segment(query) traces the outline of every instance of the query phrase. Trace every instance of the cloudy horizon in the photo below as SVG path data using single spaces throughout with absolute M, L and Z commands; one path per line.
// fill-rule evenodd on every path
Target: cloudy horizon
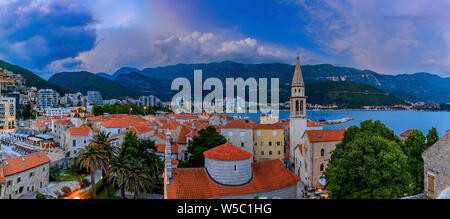
M 277 62 L 294 64 L 299 54 L 302 64 L 332 64 L 338 66 L 372 70 L 382 74 L 410 74 L 418 72 L 428 72 L 450 78 L 450 1 L 440 0 L 406 1 L 371 0 L 367 1 L 349 0 L 261 0 L 257 4 L 253 1 L 162 0 L 132 0 L 128 1 L 106 0 L 89 1 L 85 0 L 0 0 L 0 59 L 30 69 L 46 79 L 56 72 L 71 71 L 81 71 L 113 73 L 122 67 L 131 67 L 140 69 L 184 63 L 188 64 L 230 61 L 252 64 Z

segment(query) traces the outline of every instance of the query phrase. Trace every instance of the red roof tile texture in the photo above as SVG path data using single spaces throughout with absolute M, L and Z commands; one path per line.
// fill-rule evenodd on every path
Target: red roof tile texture
M 346 131 L 345 129 L 341 130 L 310 130 L 306 131 L 306 133 L 310 142 L 322 142 L 337 141 L 341 141 L 343 138 Z
M 88 126 L 80 126 L 82 127 L 74 128 L 70 128 L 69 131 L 71 135 L 76 135 L 85 136 L 89 135 L 89 134 L 91 130 L 92 129 Z
M 36 152 L 38 153 L 28 154 L 28 155 L 11 158 L 4 159 L 2 165 L 2 173 L 4 177 L 7 176 L 22 172 L 27 170 L 50 162 L 50 160 L 48 156 L 47 156 L 45 152 Z
M 156 145 L 157 149 L 157 152 L 160 153 L 165 153 L 166 145 L 164 144 L 158 144 Z M 171 147 L 171 153 L 174 154 L 178 154 L 178 146 L 176 144 L 172 144 Z
M 224 126 L 221 128 L 226 129 L 251 129 L 253 128 L 252 124 L 247 123 L 243 120 L 235 120 L 228 123 Z
M 409 129 L 407 130 L 400 135 L 402 137 L 409 137 L 409 135 L 411 135 L 413 131 L 414 130 Z
M 241 160 L 248 159 L 252 157 L 252 154 L 237 147 L 231 144 L 224 144 L 222 145 L 214 148 L 204 152 L 203 155 L 208 158 L 210 159 L 226 161 L 237 160 Z
M 280 160 L 265 161 L 265 162 L 252 163 L 253 180 L 247 185 L 239 187 L 227 187 L 219 185 L 213 182 L 206 173 L 204 168 L 181 168 L 173 169 L 173 175 L 174 179 L 168 189 L 169 193 L 169 199 L 203 199 L 223 197 L 250 194 L 254 194 L 283 188 L 294 185 L 300 180 L 297 176 L 286 169 Z

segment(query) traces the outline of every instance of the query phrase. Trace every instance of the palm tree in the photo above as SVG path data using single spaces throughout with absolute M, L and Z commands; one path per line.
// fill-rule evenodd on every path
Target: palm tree
M 125 194 L 125 182 L 127 178 L 129 175 L 129 171 L 131 167 L 131 161 L 126 158 L 126 157 L 120 155 L 115 157 L 111 161 L 107 173 L 108 171 L 107 180 L 106 178 L 107 183 L 111 183 L 115 185 L 121 189 L 121 195 L 122 199 L 126 199 Z
M 89 145 L 79 151 L 77 156 L 76 163 L 79 165 L 80 169 L 87 169 L 89 172 L 90 170 L 92 189 L 92 198 L 95 199 L 97 198 L 96 194 L 95 175 L 95 171 L 105 166 L 109 163 L 109 152 L 103 148 L 96 145 Z
M 148 173 L 148 171 L 147 167 L 145 167 L 141 161 L 132 161 L 132 163 L 129 167 L 129 170 L 127 171 L 127 175 L 124 182 L 125 189 L 134 193 L 134 199 L 138 199 L 140 196 L 140 194 L 146 194 L 151 193 L 152 190 L 156 187 L 154 183 L 153 184 L 153 180 Z
M 110 133 L 106 133 L 102 131 L 101 131 L 96 135 L 95 136 L 93 142 L 96 146 L 97 145 L 107 151 L 107 155 L 109 160 L 112 160 L 113 156 L 117 153 L 117 148 L 111 146 L 111 142 L 115 141 L 117 139 L 115 138 L 110 138 Z M 108 163 L 104 165 L 106 166 L 101 166 L 102 172 L 102 178 L 105 178 L 107 174 L 109 163 Z M 104 183 L 107 193 L 109 197 L 111 196 L 109 187 L 109 183 L 105 180 Z

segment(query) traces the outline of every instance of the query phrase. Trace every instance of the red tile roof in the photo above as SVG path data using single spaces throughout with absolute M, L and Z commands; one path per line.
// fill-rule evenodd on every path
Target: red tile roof
M 345 129 L 341 130 L 307 130 L 306 133 L 310 142 L 320 142 L 337 141 L 341 141 L 343 138 L 346 131 Z
M 187 143 L 186 138 L 191 133 L 195 131 L 190 127 L 186 126 L 182 126 L 178 139 L 177 143 L 184 144 L 186 144 Z
M 228 123 L 224 126 L 221 128 L 226 129 L 252 129 L 252 124 L 247 123 L 243 120 L 235 120 Z
M 38 122 L 33 124 L 37 127 L 45 127 L 46 125 L 46 124 L 42 122 Z
M 73 126 L 73 125 L 70 120 L 59 120 L 54 123 L 56 124 L 63 124 L 71 126 Z
M 317 122 L 311 121 L 307 123 L 307 126 L 310 127 L 322 127 L 323 125 Z
M 250 194 L 255 194 L 287 187 L 295 185 L 300 180 L 297 176 L 285 168 L 280 159 L 275 160 L 255 163 L 252 163 L 253 180 L 247 185 L 239 187 L 227 187 L 219 185 L 213 182 L 206 173 L 204 168 L 181 168 L 173 169 L 173 180 L 168 188 L 168 199 L 203 199 L 223 197 Z
M 130 124 L 137 124 L 139 123 L 135 120 L 130 118 L 114 118 L 112 119 L 102 123 L 101 125 L 106 128 L 125 128 L 130 126 Z
M 89 134 L 91 130 L 92 129 L 88 126 L 83 126 L 76 128 L 72 128 L 68 129 L 71 135 L 76 135 L 85 136 L 89 135 Z
M 273 124 L 253 124 L 253 128 L 256 129 L 283 129 L 283 131 L 285 127 L 277 123 Z
M 157 128 L 160 129 L 164 129 L 173 130 L 177 129 L 177 126 L 181 124 L 177 122 L 169 122 L 171 123 L 167 123 Z
M 402 137 L 409 137 L 409 135 L 411 135 L 413 131 L 414 130 L 409 129 L 407 130 L 400 135 Z
M 50 161 L 49 157 L 43 152 L 36 152 L 38 153 L 28 154 L 28 155 L 11 158 L 4 159 L 2 165 L 2 173 L 4 177 L 28 170 L 29 169 L 42 165 L 46 163 L 49 163 Z
M 144 125 L 139 125 L 141 126 L 135 126 L 130 129 L 138 134 L 142 134 L 153 131 L 155 130 L 149 127 Z
M 210 159 L 227 161 L 236 160 L 241 160 L 248 159 L 252 157 L 252 154 L 237 147 L 231 144 L 227 143 L 204 152 L 203 155 L 208 158 Z
M 160 153 L 165 153 L 166 145 L 164 144 L 158 144 L 156 145 L 157 149 L 157 152 Z M 171 153 L 174 154 L 178 154 L 178 146 L 176 144 L 172 144 L 171 147 Z
M 179 161 L 175 159 L 172 158 L 171 160 L 171 164 L 174 165 L 175 165 L 179 164 Z

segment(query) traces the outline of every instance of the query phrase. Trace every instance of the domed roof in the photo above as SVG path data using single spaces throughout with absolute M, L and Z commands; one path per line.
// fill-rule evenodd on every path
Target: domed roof
M 237 147 L 231 144 L 228 143 L 209 150 L 203 153 L 205 157 L 210 159 L 226 161 L 239 160 L 243 160 L 248 159 L 252 157 L 252 154 Z

